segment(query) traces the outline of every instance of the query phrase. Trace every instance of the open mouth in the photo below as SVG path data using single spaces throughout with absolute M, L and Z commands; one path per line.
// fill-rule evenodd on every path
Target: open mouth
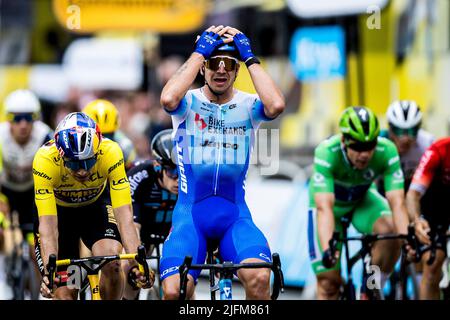
M 218 77 L 213 79 L 216 84 L 222 86 L 220 85 L 224 85 L 227 81 L 227 78 Z

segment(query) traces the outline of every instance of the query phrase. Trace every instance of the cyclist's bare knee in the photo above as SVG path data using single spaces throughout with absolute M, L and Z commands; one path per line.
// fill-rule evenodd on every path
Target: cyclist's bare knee
M 317 275 L 317 285 L 318 291 L 317 293 L 318 299 L 338 299 L 339 290 L 342 282 L 340 275 L 338 271 L 330 271 Z
M 178 274 L 167 277 L 162 283 L 163 296 L 163 300 L 178 300 L 180 292 L 180 278 Z M 193 298 L 195 286 L 194 285 L 194 280 L 192 276 L 188 275 L 187 289 L 186 300 L 190 300 Z
M 78 297 L 78 290 L 74 289 L 69 289 L 68 287 L 62 286 L 64 287 L 59 287 L 55 292 L 55 300 L 76 300 Z
M 246 290 L 246 299 L 253 299 L 262 300 L 270 298 L 270 270 L 265 268 L 261 269 L 241 269 L 238 274 Z
M 378 234 L 382 234 L 393 233 L 395 230 L 393 220 L 391 216 L 383 216 L 379 218 L 378 218 L 374 224 L 373 227 L 373 232 Z
M 441 250 L 437 250 L 436 252 L 436 256 L 434 262 L 430 265 L 427 264 L 427 260 L 428 261 L 430 256 L 430 252 L 426 252 L 423 257 L 423 277 L 427 282 L 434 283 L 439 283 L 441 279 L 442 273 L 442 264 L 444 263 L 445 259 L 445 254 Z

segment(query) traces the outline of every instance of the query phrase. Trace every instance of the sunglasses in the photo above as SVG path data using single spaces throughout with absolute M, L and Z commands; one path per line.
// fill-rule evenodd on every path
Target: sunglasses
M 36 119 L 36 115 L 33 113 L 8 113 L 7 116 L 8 121 L 16 123 L 18 123 L 24 120 L 27 122 L 32 122 Z
M 226 56 L 215 56 L 205 61 L 205 64 L 206 68 L 216 71 L 220 69 L 219 68 L 223 66 L 226 72 L 234 71 L 238 62 L 239 61 L 235 58 Z
M 395 126 L 391 125 L 390 128 L 394 135 L 398 136 L 402 136 L 406 135 L 411 137 L 415 137 L 418 135 L 419 127 L 415 127 L 406 129 L 399 128 Z
M 358 142 L 350 140 L 346 140 L 345 143 L 347 147 L 355 151 L 360 152 L 369 151 L 373 150 L 376 146 L 377 144 L 377 140 L 375 140 L 371 142 L 365 142 L 367 143 L 362 142 Z
M 97 160 L 97 155 L 93 157 L 88 159 L 82 160 L 63 160 L 64 162 L 65 167 L 73 171 L 77 171 L 81 169 L 88 171 L 96 164 Z
M 176 167 L 171 167 L 165 166 L 163 167 L 168 177 L 172 179 L 177 179 L 178 177 L 178 171 Z

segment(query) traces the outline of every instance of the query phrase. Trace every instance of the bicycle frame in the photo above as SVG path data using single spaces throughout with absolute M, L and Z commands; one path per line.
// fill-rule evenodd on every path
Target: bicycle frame
M 354 237 L 349 237 L 347 232 L 351 221 L 351 215 L 348 215 L 341 218 L 343 229 L 343 237 L 339 237 L 339 232 L 334 232 L 331 240 L 330 241 L 330 247 L 334 249 L 337 242 L 342 242 L 345 250 L 347 280 L 344 286 L 344 296 L 349 300 L 356 300 L 356 292 L 353 280 L 352 270 L 355 264 L 362 258 L 364 263 L 365 257 L 370 253 L 374 242 L 384 240 L 390 240 L 407 239 L 409 235 L 395 234 L 370 234 Z M 349 251 L 349 241 L 360 241 L 362 245 L 361 249 L 351 257 Z M 368 272 L 365 265 L 363 267 L 363 278 L 365 281 L 368 277 Z M 362 289 L 366 290 L 366 284 L 362 283 Z
M 260 262 L 262 263 L 248 263 L 234 264 L 231 262 L 226 262 L 219 264 L 212 263 L 204 264 L 192 264 L 192 256 L 186 256 L 182 264 L 179 268 L 180 278 L 180 293 L 179 300 L 185 300 L 187 289 L 187 276 L 189 270 L 197 270 L 208 269 L 210 272 L 210 290 L 212 291 L 211 296 L 212 300 L 215 300 L 215 292 L 217 289 L 215 283 L 211 282 L 211 275 L 218 271 L 221 276 L 219 282 L 219 288 L 221 291 L 221 300 L 232 300 L 232 289 L 231 280 L 235 272 L 239 269 L 270 268 L 274 274 L 274 280 L 271 298 L 272 300 L 276 300 L 278 298 L 279 292 L 284 292 L 284 280 L 282 271 L 280 258 L 278 254 L 274 253 L 272 256 L 272 263 Z
M 87 271 L 87 277 L 90 287 L 92 300 L 101 300 L 99 283 L 100 281 L 99 271 L 108 263 L 117 260 L 134 260 L 138 261 L 139 270 L 148 278 L 149 276 L 149 268 L 145 259 L 154 258 L 152 257 L 146 257 L 146 254 L 144 246 L 138 246 L 138 253 L 101 256 L 96 256 L 77 259 L 68 259 L 56 260 L 56 256 L 54 254 L 50 255 L 47 269 L 49 272 L 50 288 L 53 289 L 54 279 L 57 267 L 63 266 L 76 265 Z M 82 285 L 80 289 L 84 287 Z

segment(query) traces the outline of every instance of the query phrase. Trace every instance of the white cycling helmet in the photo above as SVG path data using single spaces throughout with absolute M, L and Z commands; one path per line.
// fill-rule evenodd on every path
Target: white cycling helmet
M 407 129 L 415 127 L 420 126 L 422 118 L 422 113 L 419 107 L 415 101 L 409 100 L 398 100 L 391 103 L 388 108 L 387 113 L 387 119 L 390 125 L 403 129 Z
M 34 93 L 29 90 L 24 89 L 20 89 L 12 92 L 7 96 L 4 102 L 5 108 L 5 113 L 39 113 L 41 109 L 40 103 L 38 99 Z

